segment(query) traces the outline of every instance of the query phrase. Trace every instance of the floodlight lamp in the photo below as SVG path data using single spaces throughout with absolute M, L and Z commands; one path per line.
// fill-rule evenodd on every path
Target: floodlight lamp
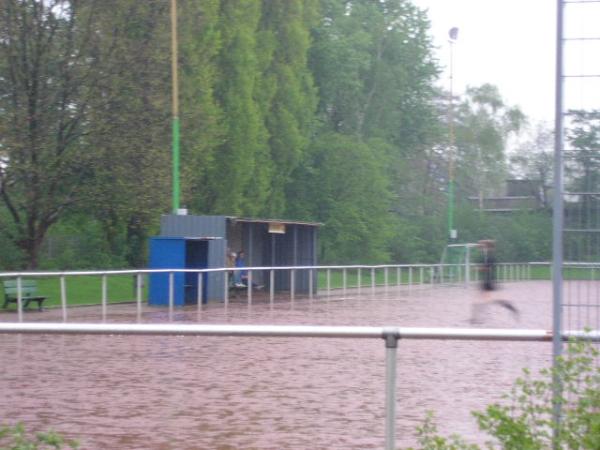
M 452 41 L 456 41 L 457 40 L 458 34 L 459 29 L 456 27 L 452 27 L 449 31 L 449 36 Z

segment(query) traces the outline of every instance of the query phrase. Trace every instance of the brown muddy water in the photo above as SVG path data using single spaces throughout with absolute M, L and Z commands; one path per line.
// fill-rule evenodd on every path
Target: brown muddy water
M 52 429 L 79 440 L 82 449 L 367 449 L 384 448 L 384 396 L 385 350 L 383 341 L 305 338 L 271 338 L 15 335 L 0 335 L 0 405 L 3 423 L 25 422 L 30 430 Z M 211 304 L 199 313 L 194 306 L 174 311 L 173 321 L 187 323 L 461 327 L 510 328 L 551 328 L 551 284 L 535 281 L 504 284 L 494 297 L 511 300 L 520 310 L 519 320 L 500 307 L 486 307 L 477 326 L 469 324 L 472 303 L 481 297 L 477 288 L 397 288 L 340 292 L 313 299 L 278 299 L 272 309 L 267 300 L 255 295 L 251 307 L 238 298 L 225 309 L 222 304 Z M 459 433 L 475 443 L 484 441 L 470 413 L 502 398 L 524 366 L 536 370 L 549 364 L 551 349 L 550 343 L 419 341 L 399 342 L 397 378 L 397 444 L 400 449 L 416 444 L 415 431 L 429 410 L 435 411 L 440 433 Z M 137 322 L 136 305 L 109 305 L 107 322 Z M 99 307 L 70 308 L 68 322 L 101 322 Z M 164 323 L 170 320 L 166 309 L 143 307 L 142 323 Z M 62 321 L 60 310 L 25 312 L 25 321 Z M 0 321 L 17 321 L 15 312 L 0 314 Z

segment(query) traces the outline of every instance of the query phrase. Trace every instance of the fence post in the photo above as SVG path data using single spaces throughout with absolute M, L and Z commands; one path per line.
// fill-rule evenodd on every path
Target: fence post
M 248 270 L 247 281 L 247 303 L 249 307 L 252 303 L 252 270 Z
M 174 274 L 173 272 L 169 272 L 169 319 L 171 322 L 173 318 L 174 302 Z
M 295 270 L 293 269 L 291 269 L 290 274 L 290 297 L 292 302 L 294 301 L 295 297 Z
M 396 371 L 397 349 L 399 336 L 397 330 L 387 330 L 382 334 L 385 340 L 386 354 L 386 393 L 385 397 L 386 407 L 385 438 L 385 450 L 395 450 L 395 426 L 396 388 Z
M 17 300 L 18 318 L 19 322 L 23 322 L 23 311 L 22 290 L 22 279 L 21 277 L 17 277 Z
M 467 247 L 466 251 L 465 264 L 465 282 L 467 285 L 470 284 L 471 278 L 470 254 L 470 249 Z
M 101 299 L 102 305 L 102 321 L 104 322 L 106 321 L 107 311 L 107 275 L 105 274 L 103 275 L 102 276 L 102 301 Z
M 137 315 L 137 319 L 139 323 L 141 321 L 142 305 L 142 274 L 138 273 L 136 277 L 136 293 Z
M 373 268 L 371 268 L 371 283 L 372 293 L 374 293 L 376 284 L 375 277 L 375 269 Z
M 67 322 L 67 303 L 66 284 L 66 280 L 64 276 L 61 276 L 60 280 L 61 294 L 61 306 L 62 310 L 63 322 Z
M 270 305 L 271 309 L 273 307 L 274 299 L 275 282 L 274 275 L 274 270 L 272 269 L 270 269 Z
M 347 297 L 346 296 L 347 284 L 347 272 L 346 268 L 343 268 L 342 272 L 343 284 L 343 298 Z
M 312 300 L 313 298 L 313 269 L 309 269 L 309 299 Z
M 198 312 L 202 311 L 203 295 L 203 272 L 199 272 L 198 274 L 197 289 L 197 304 Z
M 227 308 L 229 301 L 229 279 L 228 274 L 225 270 L 224 273 L 224 304 Z M 234 281 L 236 278 L 236 273 L 237 272 L 233 271 L 234 276 L 233 277 Z M 216 278 L 216 273 L 214 273 L 214 277 Z

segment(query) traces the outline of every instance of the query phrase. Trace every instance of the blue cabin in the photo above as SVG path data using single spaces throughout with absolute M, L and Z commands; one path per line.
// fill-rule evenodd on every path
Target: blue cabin
M 166 215 L 161 217 L 161 235 L 150 238 L 150 269 L 177 269 L 222 268 L 226 266 L 226 256 L 228 252 L 244 251 L 246 255 L 246 266 L 251 267 L 312 266 L 317 265 L 317 235 L 319 223 L 266 219 L 256 219 L 222 216 Z M 173 272 L 174 305 L 179 306 L 198 303 L 198 273 Z M 169 273 L 158 273 L 150 275 L 149 305 L 169 305 Z M 202 297 L 204 301 L 224 299 L 225 274 L 221 272 L 203 274 L 202 282 Z M 286 291 L 290 289 L 290 272 L 275 271 L 274 291 Z M 297 271 L 294 288 L 297 293 L 309 293 L 309 277 L 307 271 Z M 269 270 L 252 272 L 253 281 L 270 289 Z M 316 276 L 313 282 L 313 292 L 316 292 Z

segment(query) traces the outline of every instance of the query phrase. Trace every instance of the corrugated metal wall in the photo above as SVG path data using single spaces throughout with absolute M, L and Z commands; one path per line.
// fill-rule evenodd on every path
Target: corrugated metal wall
M 163 215 L 161 218 L 161 236 L 180 237 L 219 237 L 226 238 L 226 216 L 211 216 Z

